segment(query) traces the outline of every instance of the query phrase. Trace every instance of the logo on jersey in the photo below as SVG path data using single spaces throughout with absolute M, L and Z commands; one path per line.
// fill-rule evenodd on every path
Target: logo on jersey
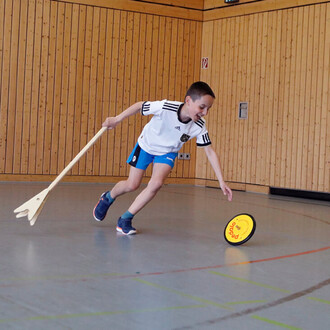
M 176 126 L 175 129 L 177 129 L 178 131 L 182 131 L 181 130 L 180 126 Z
M 187 142 L 189 140 L 190 136 L 186 134 L 183 134 L 180 139 L 182 142 Z

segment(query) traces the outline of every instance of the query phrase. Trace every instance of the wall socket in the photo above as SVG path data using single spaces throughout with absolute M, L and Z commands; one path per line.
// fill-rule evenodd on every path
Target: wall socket
M 178 159 L 185 160 L 190 160 L 190 153 L 178 153 Z

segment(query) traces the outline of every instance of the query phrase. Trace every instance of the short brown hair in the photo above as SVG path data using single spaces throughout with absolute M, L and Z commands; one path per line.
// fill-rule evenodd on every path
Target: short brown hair
M 214 98 L 215 98 L 215 94 L 207 83 L 201 81 L 197 81 L 192 84 L 187 91 L 185 98 L 188 96 L 190 96 L 193 101 L 195 101 L 201 97 L 205 95 L 209 95 Z

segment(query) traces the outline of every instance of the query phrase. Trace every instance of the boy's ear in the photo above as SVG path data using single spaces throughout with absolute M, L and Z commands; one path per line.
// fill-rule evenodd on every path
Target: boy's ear
M 187 97 L 186 95 L 185 102 L 186 103 L 189 105 L 191 101 L 191 97 L 188 95 Z

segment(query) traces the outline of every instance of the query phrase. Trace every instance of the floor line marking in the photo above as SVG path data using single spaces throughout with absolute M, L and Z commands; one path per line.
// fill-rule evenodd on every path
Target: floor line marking
M 317 290 L 319 290 L 328 285 L 330 285 L 330 278 L 327 279 L 315 285 L 306 289 L 294 293 L 276 300 L 272 301 L 260 306 L 250 308 L 237 312 L 220 317 L 210 320 L 196 323 L 193 327 L 198 327 L 199 330 L 202 326 L 220 323 L 221 322 L 244 316 L 250 316 L 255 315 L 254 313 L 264 310 L 290 302 L 307 295 Z
M 327 304 L 330 304 L 330 301 L 326 300 L 313 297 L 308 297 L 308 299 L 319 302 Z
M 288 325 L 284 323 L 283 323 L 273 320 L 263 317 L 262 317 L 255 315 L 251 315 L 251 319 L 252 318 L 269 323 L 270 324 L 271 324 L 285 328 L 293 330 L 301 330 L 301 328 L 296 327 Z
M 147 281 L 143 280 L 139 278 L 134 278 L 135 281 L 160 289 L 182 296 L 205 304 L 215 306 L 223 309 L 230 310 L 234 310 L 230 307 L 226 306 L 226 304 L 220 304 L 216 302 L 199 297 L 195 296 L 173 289 L 157 284 Z
M 228 278 L 235 280 L 241 281 L 247 283 L 262 287 L 277 291 L 285 293 L 290 293 L 291 291 L 279 288 L 265 284 L 249 280 L 242 278 L 232 276 L 214 271 L 209 271 L 209 273 L 220 276 Z
M 93 276 L 88 275 L 76 276 L 79 277 L 77 280 L 84 280 L 89 278 L 98 277 L 106 277 L 110 276 L 112 279 L 137 278 L 146 276 L 150 276 L 170 274 L 180 273 L 192 271 L 205 270 L 220 268 L 236 266 L 256 263 L 273 261 L 301 256 L 321 252 L 330 249 L 330 245 L 322 248 L 286 255 L 254 260 L 241 262 L 219 265 L 196 267 L 184 269 L 180 269 L 165 271 L 144 273 L 134 274 L 128 274 L 124 275 L 122 274 L 116 275 L 116 273 L 112 274 L 107 274 L 91 275 Z M 14 278 L 13 281 L 26 281 L 26 278 L 17 279 L 19 278 Z M 6 280 L 9 281 L 9 278 L 5 279 L 0 279 L 0 281 Z M 0 285 L 1 288 L 4 285 Z
M 21 318 L 16 318 L 0 319 L 0 323 L 22 322 L 23 321 L 34 321 L 45 320 L 60 319 L 75 318 L 82 317 L 105 316 L 120 314 L 129 314 L 133 313 L 152 312 L 164 311 L 184 309 L 199 308 L 205 308 L 207 305 L 188 305 L 186 306 L 175 306 L 155 308 L 151 308 L 131 310 L 113 311 L 100 312 L 80 313 L 65 314 L 57 315 L 44 315 L 36 316 Z

